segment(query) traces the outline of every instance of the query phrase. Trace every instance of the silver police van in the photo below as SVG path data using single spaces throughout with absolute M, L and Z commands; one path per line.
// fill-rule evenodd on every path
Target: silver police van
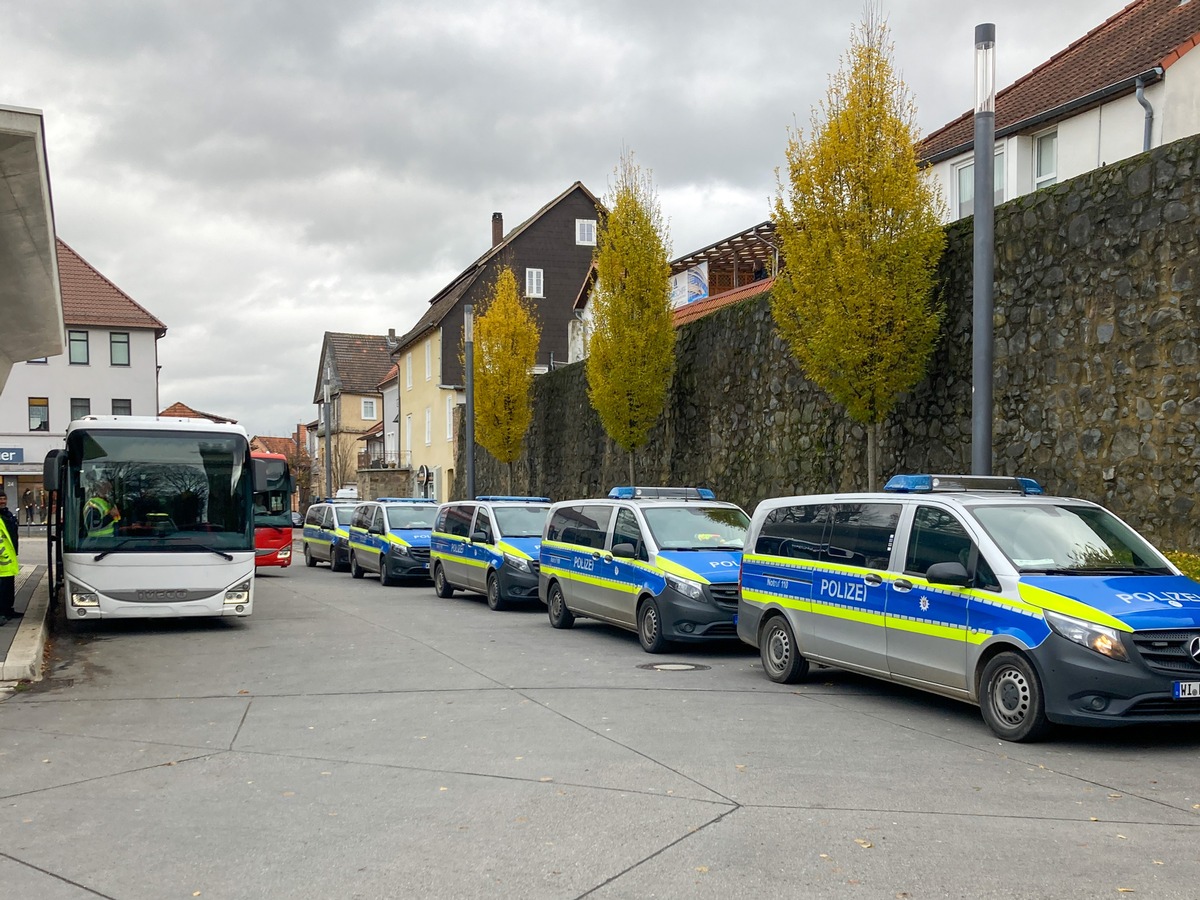
M 617 487 L 604 499 L 574 500 L 554 504 L 547 519 L 540 554 L 539 595 L 555 628 L 570 628 L 577 617 L 590 617 L 637 632 L 643 649 L 651 653 L 663 652 L 670 642 L 736 638 L 737 575 L 749 517 L 735 504 L 716 501 L 710 490 L 693 488 Z
M 1100 506 L 1084 500 L 1045 496 L 1032 480 L 994 477 L 914 475 L 893 477 L 883 493 L 800 496 L 762 501 L 753 516 L 741 569 L 738 635 L 760 651 L 764 672 L 775 682 L 794 683 L 806 677 L 812 664 L 835 666 L 980 705 L 984 721 L 998 737 L 1017 742 L 1042 736 L 1049 724 L 1118 725 L 1158 722 L 1200 722 L 1200 588 L 1128 525 Z

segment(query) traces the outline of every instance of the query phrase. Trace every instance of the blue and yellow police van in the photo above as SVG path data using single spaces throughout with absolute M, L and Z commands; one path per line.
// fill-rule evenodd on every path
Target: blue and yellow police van
M 448 598 L 457 590 L 483 594 L 490 609 L 501 610 L 513 603 L 537 599 L 537 571 L 542 532 L 551 503 L 549 498 L 500 495 L 484 495 L 471 500 L 446 503 L 439 508 L 432 537 L 431 562 L 435 591 L 439 597 Z
M 385 586 L 396 584 L 402 579 L 427 578 L 429 574 L 430 548 L 430 535 L 437 509 L 436 502 L 418 498 L 381 498 L 374 501 L 359 502 L 354 508 L 349 531 L 349 569 L 353 578 L 361 578 L 369 572 L 377 575 L 381 584 Z
M 539 594 L 554 628 L 570 628 L 578 617 L 593 618 L 637 633 L 644 651 L 662 653 L 672 641 L 736 640 L 737 578 L 750 517 L 735 504 L 718 501 L 710 490 L 691 487 L 615 487 L 606 498 L 557 502 L 548 513 L 540 557 Z
M 1011 741 L 1036 740 L 1052 723 L 1103 726 L 1200 721 L 1200 588 L 1132 528 L 1101 506 L 1086 500 L 1048 496 L 1030 479 L 955 475 L 901 475 L 890 480 L 882 493 L 803 496 L 764 500 L 755 510 L 740 571 L 739 637 L 759 650 L 765 674 L 780 684 L 803 681 L 813 664 L 834 666 L 979 705 L 986 723 L 998 737 Z
M 315 567 L 318 562 L 328 562 L 335 573 L 349 570 L 349 527 L 357 501 L 331 498 L 310 505 L 305 516 L 302 535 L 303 553 L 306 566 Z

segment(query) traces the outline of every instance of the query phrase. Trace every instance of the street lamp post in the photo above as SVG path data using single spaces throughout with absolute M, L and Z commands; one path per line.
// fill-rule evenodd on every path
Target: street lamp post
M 972 473 L 978 475 L 992 474 L 993 359 L 994 207 L 995 75 L 995 24 L 977 24 L 975 31 L 974 199 L 973 280 L 973 382 L 972 405 Z
M 466 454 L 466 495 L 468 499 L 474 498 L 475 494 L 474 401 L 473 354 L 473 305 L 467 304 L 464 308 L 464 350 L 465 372 L 465 433 L 464 437 Z
M 332 486 L 331 431 L 331 417 L 330 402 L 331 398 L 330 383 L 330 367 L 328 359 L 326 359 L 323 383 L 324 448 L 325 452 L 325 481 L 326 497 L 334 497 L 334 492 Z

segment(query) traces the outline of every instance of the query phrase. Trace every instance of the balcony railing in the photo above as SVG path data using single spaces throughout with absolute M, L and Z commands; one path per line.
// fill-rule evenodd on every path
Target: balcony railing
M 390 452 L 376 451 L 363 451 L 358 454 L 358 468 L 363 469 L 376 469 L 391 468 L 412 469 L 412 451 L 394 451 Z

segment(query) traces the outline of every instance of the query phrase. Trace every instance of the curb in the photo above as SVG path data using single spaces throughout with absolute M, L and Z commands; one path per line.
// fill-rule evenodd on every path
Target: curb
M 47 613 L 49 605 L 48 591 L 40 590 L 45 572 L 33 577 L 34 585 L 25 612 L 7 655 L 0 663 L 0 681 L 41 681 L 42 667 L 41 662 L 48 634 L 47 623 Z

